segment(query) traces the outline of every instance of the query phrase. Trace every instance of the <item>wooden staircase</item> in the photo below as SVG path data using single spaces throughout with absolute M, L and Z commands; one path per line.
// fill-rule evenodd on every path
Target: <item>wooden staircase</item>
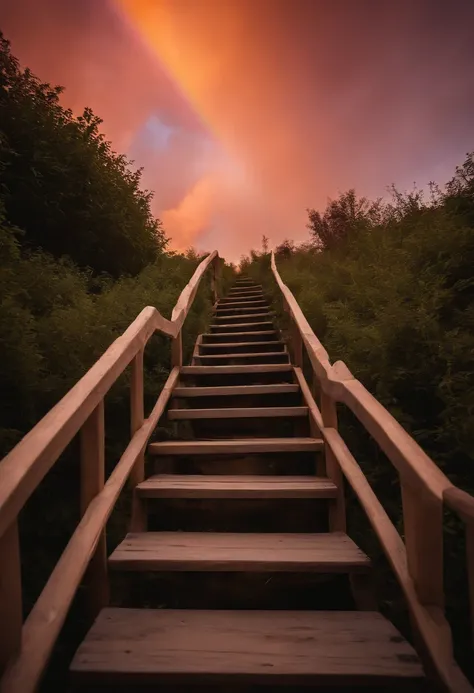
M 325 441 L 315 422 L 313 397 L 292 363 L 260 286 L 243 277 L 216 306 L 210 332 L 198 337 L 191 365 L 180 368 L 166 415 L 175 428 L 175 438 L 150 442 L 148 454 L 153 473 L 135 486 L 133 529 L 109 556 L 109 567 L 122 587 L 125 606 L 102 609 L 71 663 L 72 680 L 79 691 L 106 690 L 190 690 L 236 690 L 235 686 L 283 686 L 292 691 L 304 687 L 316 690 L 418 690 L 425 676 L 415 651 L 383 616 L 374 609 L 370 586 L 370 560 L 345 533 L 344 493 L 341 479 L 325 476 Z

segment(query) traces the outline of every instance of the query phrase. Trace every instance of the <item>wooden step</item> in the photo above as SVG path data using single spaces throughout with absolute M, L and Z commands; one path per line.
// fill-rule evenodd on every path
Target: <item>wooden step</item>
M 227 333 L 223 332 L 217 333 L 204 333 L 202 336 L 202 345 L 215 344 L 236 341 L 234 342 L 274 341 L 278 334 L 278 330 L 267 330 L 265 331 L 239 332 L 238 331 Z
M 234 386 L 198 387 L 177 387 L 173 392 L 173 397 L 190 398 L 215 396 L 219 397 L 226 396 L 230 397 L 244 395 L 244 396 L 282 394 L 296 394 L 299 390 L 299 385 L 295 384 L 281 383 L 283 384 L 254 385 Z
M 266 438 L 222 440 L 167 441 L 151 443 L 148 447 L 149 453 L 153 455 L 195 455 L 199 454 L 220 455 L 228 453 L 232 455 L 253 453 L 310 452 L 320 451 L 323 447 L 323 440 L 318 438 Z
M 264 293 L 260 290 L 249 289 L 247 290 L 240 290 L 233 292 L 231 292 L 224 298 L 233 299 L 237 298 L 242 300 L 248 298 L 255 298 L 253 297 L 263 298 L 265 297 Z
M 328 499 L 335 498 L 337 494 L 337 487 L 330 479 L 312 476 L 234 475 L 169 475 L 160 474 L 149 477 L 135 488 L 139 496 L 145 498 L 216 498 L 239 499 L 245 498 L 266 499 Z
M 242 364 L 261 364 L 284 363 L 290 362 L 288 352 L 280 351 L 275 352 L 262 352 L 211 354 L 199 354 L 194 356 L 194 360 L 204 365 L 209 365 L 232 361 L 233 363 Z
M 217 610 L 120 609 L 108 608 L 102 610 L 74 657 L 70 667 L 75 685 L 172 685 L 201 684 L 205 687 L 214 685 L 257 684 L 271 686 L 323 686 L 329 685 L 372 686 L 374 691 L 393 683 L 422 681 L 423 677 L 422 667 L 415 652 L 390 622 L 377 612 Z
M 258 314 L 264 313 L 268 313 L 270 308 L 268 304 L 256 306 L 254 304 L 249 307 L 247 306 L 230 306 L 217 306 L 215 314 L 221 317 L 228 314 L 231 315 L 239 315 L 247 313 Z
M 250 364 L 250 365 L 194 366 L 182 366 L 179 372 L 184 375 L 215 375 L 242 374 L 277 373 L 275 372 L 284 373 L 293 372 L 293 366 L 290 364 Z
M 305 406 L 281 407 L 262 407 L 218 408 L 196 409 L 170 409 L 168 412 L 168 420 L 175 420 L 212 419 L 265 418 L 271 418 L 282 417 L 286 418 L 305 417 L 308 415 L 308 407 Z
M 220 308 L 229 307 L 242 307 L 246 305 L 251 306 L 257 306 L 261 304 L 268 305 L 268 302 L 262 297 L 256 297 L 251 299 L 249 298 L 245 298 L 243 299 L 239 297 L 222 299 L 218 302 L 217 306 Z
M 275 331 L 272 319 L 267 321 L 251 323 L 229 324 L 211 324 L 210 327 L 211 331 L 230 334 L 233 331 L 239 333 L 251 331 L 253 328 L 260 333 L 263 331 L 267 332 L 270 331 Z
M 250 290 L 246 291 L 240 291 L 228 294 L 225 298 L 228 300 L 251 300 L 256 299 L 265 299 L 266 297 L 261 290 Z
M 131 571 L 238 572 L 290 572 L 341 573 L 364 572 L 370 568 L 370 560 L 344 532 L 335 532 L 314 534 L 278 533 L 185 532 L 144 532 L 140 533 L 129 533 L 109 557 L 109 566 L 114 569 Z
M 217 324 L 233 324 L 237 323 L 241 324 L 245 324 L 259 322 L 267 322 L 273 318 L 273 315 L 267 311 L 260 313 L 253 313 L 234 315 L 226 315 L 228 314 L 222 316 L 216 313 L 214 314 L 213 319 L 219 322 Z
M 213 352 L 227 351 L 235 354 L 237 349 L 240 353 L 245 352 L 262 351 L 262 347 L 271 349 L 271 351 L 285 351 L 285 343 L 279 339 L 275 341 L 226 342 L 221 342 L 212 344 L 206 343 L 202 343 L 199 345 L 200 353 Z

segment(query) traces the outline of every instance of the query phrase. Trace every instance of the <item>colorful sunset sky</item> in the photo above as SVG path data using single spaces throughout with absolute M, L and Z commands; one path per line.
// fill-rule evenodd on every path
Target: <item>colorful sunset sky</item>
M 360 195 L 383 196 L 391 183 L 402 189 L 426 185 L 430 180 L 445 181 L 474 146 L 474 0 L 0 0 L 0 26 L 20 61 L 46 81 L 64 86 L 63 103 L 79 113 L 88 105 L 103 119 L 103 130 L 117 151 L 124 152 L 144 169 L 144 186 L 155 191 L 153 210 L 160 217 L 175 249 L 217 250 L 232 261 L 259 245 L 264 233 L 274 246 L 287 237 L 300 241 L 307 239 L 306 207 L 324 208 L 327 199 L 353 186 Z

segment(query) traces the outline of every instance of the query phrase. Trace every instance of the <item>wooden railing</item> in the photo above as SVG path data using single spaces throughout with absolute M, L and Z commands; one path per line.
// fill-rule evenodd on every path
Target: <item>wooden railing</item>
M 220 265 L 219 254 L 215 251 L 201 262 L 190 281 L 182 292 L 169 321 L 153 307 L 146 307 L 128 328 L 65 396 L 19 443 L 0 464 L 0 672 L 5 671 L 0 683 L 0 693 L 29 693 L 34 691 L 42 675 L 76 592 L 85 574 L 89 609 L 93 615 L 106 604 L 108 588 L 105 525 L 128 478 L 134 486 L 144 478 L 144 449 L 166 406 L 182 365 L 182 327 L 204 274 L 210 267 L 214 300 L 217 300 L 217 281 Z M 78 432 L 81 444 L 81 480 L 80 495 L 81 519 L 38 599 L 24 623 L 22 614 L 21 561 L 18 527 L 18 515 L 33 492 Z M 131 440 L 108 479 L 104 480 L 104 396 L 130 363 L 131 365 Z M 155 331 L 172 338 L 172 369 L 165 385 L 148 418 L 144 417 L 143 356 L 145 345 Z M 142 520 L 138 506 L 132 508 L 132 526 L 139 527 Z
M 350 372 L 343 362 L 330 363 L 328 354 L 312 330 L 292 293 L 280 278 L 272 252 L 271 265 L 273 275 L 283 295 L 284 307 L 291 319 L 290 339 L 297 378 L 302 386 L 314 425 L 320 430 L 325 441 L 325 471 L 338 485 L 340 490 L 333 515 L 330 519 L 332 530 L 343 529 L 345 525 L 342 474 L 346 478 L 362 505 L 378 537 L 406 598 L 416 635 L 429 668 L 448 691 L 459 693 L 474 690 L 454 661 L 450 628 L 444 613 L 443 567 L 443 509 L 445 505 L 456 512 L 466 523 L 467 560 L 471 602 L 471 622 L 474 622 L 474 498 L 454 486 L 407 432 Z M 399 476 L 402 494 L 404 542 L 389 518 L 338 431 L 336 403 L 342 403 L 349 408 L 391 461 Z M 313 395 L 302 373 L 304 347 L 314 374 Z M 320 400 L 320 407 L 316 404 L 315 397 Z

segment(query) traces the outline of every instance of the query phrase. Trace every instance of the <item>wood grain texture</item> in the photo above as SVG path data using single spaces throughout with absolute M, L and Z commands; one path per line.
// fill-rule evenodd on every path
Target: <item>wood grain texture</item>
M 456 664 L 453 655 L 450 628 L 443 611 L 438 608 L 425 606 L 420 602 L 411 576 L 408 569 L 406 549 L 402 539 L 375 494 L 361 469 L 338 432 L 329 428 L 322 431 L 326 444 L 330 446 L 340 465 L 345 476 L 358 498 L 378 538 L 390 564 L 403 591 L 416 627 L 424 643 L 429 654 L 430 665 L 434 667 L 440 679 L 452 693 L 472 693 L 472 687 Z
M 131 441 L 101 491 L 89 505 L 48 580 L 42 592 L 28 616 L 23 627 L 22 642 L 20 654 L 2 680 L 1 693 L 32 693 L 36 690 L 38 681 L 46 666 L 71 604 L 83 575 L 99 541 L 102 532 L 120 493 L 123 488 L 139 454 L 143 451 L 155 427 L 165 408 L 179 375 L 179 369 L 175 368 L 171 373 L 150 415 Z
M 319 498 L 326 499 L 335 497 L 337 489 L 330 479 L 308 476 L 300 476 L 216 475 L 153 475 L 137 486 L 137 491 L 143 498 L 227 498 L 231 499 L 246 498 L 273 499 L 286 498 Z
M 21 645 L 23 618 L 22 607 L 21 566 L 18 524 L 16 520 L 0 538 L 0 661 L 0 676 L 11 659 L 19 652 Z
M 81 451 L 80 513 L 83 518 L 92 500 L 104 489 L 105 473 L 105 438 L 104 405 L 103 399 L 82 427 L 80 435 Z M 89 617 L 93 620 L 102 608 L 108 604 L 109 595 L 108 588 L 106 534 L 104 529 L 100 534 L 97 545 L 88 565 L 85 577 L 85 588 L 86 606 Z
M 393 626 L 378 613 L 364 612 L 213 611 L 106 609 L 101 615 L 74 657 L 71 668 L 75 680 L 84 682 L 125 683 L 129 681 L 144 683 L 226 683 L 309 684 L 338 683 L 376 685 L 395 680 L 422 679 L 422 668 L 414 651 Z
M 196 387 L 177 387 L 173 393 L 173 397 L 192 398 L 215 396 L 227 396 L 231 397 L 235 396 L 246 395 L 250 396 L 255 395 L 290 394 L 296 394 L 299 390 L 298 385 L 285 383 L 283 384 L 253 385 L 237 386 Z
M 286 418 L 303 417 L 308 415 L 308 408 L 303 406 L 287 407 L 282 406 L 280 407 L 258 407 L 254 408 L 250 407 L 230 408 L 188 409 L 170 409 L 167 417 L 171 420 L 212 419 L 257 418 L 271 418 L 282 417 Z
M 200 343 L 200 352 L 201 354 L 224 351 L 234 353 L 236 349 L 241 353 L 255 353 L 255 351 L 261 351 L 267 348 L 271 351 L 285 351 L 285 343 L 280 340 L 256 341 L 247 341 L 207 343 Z
M 283 372 L 287 373 L 293 370 L 291 364 L 248 364 L 246 365 L 200 366 L 185 366 L 180 369 L 180 372 L 185 375 L 198 375 L 252 373 L 256 373 Z
M 114 569 L 136 571 L 208 571 L 253 572 L 299 572 L 340 573 L 369 570 L 370 560 L 352 541 L 346 534 L 337 532 L 316 534 L 274 533 L 188 532 L 147 532 L 128 534 L 109 558 L 109 566 Z
M 227 333 L 206 333 L 202 335 L 203 339 L 203 343 L 207 344 L 211 343 L 212 344 L 221 343 L 221 340 L 231 342 L 236 339 L 242 339 L 242 341 L 258 341 L 264 337 L 268 337 L 270 342 L 271 341 L 270 337 L 278 334 L 277 330 L 269 330 L 245 332 L 238 332 L 238 331 Z
M 227 333 L 234 331 L 239 332 L 246 331 L 254 329 L 259 331 L 264 330 L 266 331 L 273 328 L 273 322 L 269 320 L 261 322 L 228 324 L 210 324 L 210 330 Z
M 187 441 L 169 441 L 150 444 L 148 448 L 150 455 L 184 455 L 207 454 L 241 454 L 248 453 L 281 452 L 317 451 L 322 449 L 324 441 L 314 438 L 256 438 L 254 439 L 220 440 L 204 441 L 199 440 Z

